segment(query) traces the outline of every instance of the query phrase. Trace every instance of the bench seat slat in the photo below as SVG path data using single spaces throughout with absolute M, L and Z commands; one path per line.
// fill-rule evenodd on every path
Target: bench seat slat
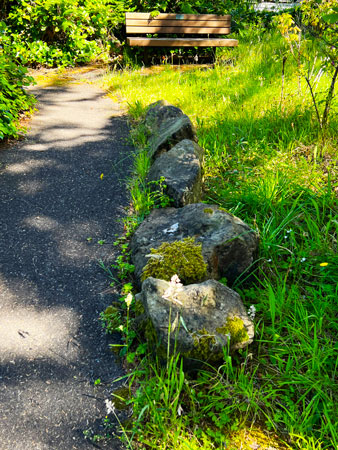
M 177 20 L 178 17 L 182 18 L 182 20 L 198 20 L 196 21 L 205 20 L 231 20 L 231 15 L 220 16 L 213 14 L 200 14 L 202 15 L 194 14 L 182 14 L 166 13 L 162 13 L 152 18 L 150 13 L 142 13 L 126 12 L 126 19 L 142 19 L 159 20 L 164 19 L 171 20 L 169 19 Z
M 215 28 L 211 27 L 201 28 L 181 26 L 177 26 L 173 27 L 153 26 L 142 27 L 134 26 L 127 26 L 126 30 L 128 34 L 140 33 L 141 34 L 154 33 L 169 34 L 177 34 L 181 33 L 188 34 L 221 34 L 223 35 L 230 34 L 231 29 L 229 27 L 225 28 Z
M 158 20 L 136 19 L 128 19 L 127 24 L 127 29 L 129 25 L 130 26 L 141 26 L 145 27 L 152 26 L 177 26 L 198 27 L 209 28 L 207 27 L 216 28 L 229 27 L 230 29 L 231 24 L 231 20 L 205 20 L 201 21 L 193 20 Z
M 238 40 L 232 39 L 211 38 L 207 39 L 201 38 L 154 38 L 132 37 L 128 37 L 127 40 L 127 44 L 131 46 L 140 46 L 144 47 L 148 46 L 157 47 L 226 47 L 228 46 L 233 47 L 238 45 Z

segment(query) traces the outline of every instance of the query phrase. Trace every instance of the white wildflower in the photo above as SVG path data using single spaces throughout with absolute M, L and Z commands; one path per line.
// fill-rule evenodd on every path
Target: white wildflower
M 169 282 L 169 286 L 164 293 L 162 297 L 168 301 L 172 301 L 181 305 L 183 304 L 176 298 L 177 293 L 179 293 L 182 289 L 183 285 L 180 281 L 179 277 L 176 274 L 171 277 L 171 281 Z
M 254 305 L 251 305 L 249 308 L 248 313 L 249 319 L 253 321 L 255 317 L 256 313 L 256 309 Z
M 124 328 L 123 326 L 124 325 L 120 325 L 118 328 L 122 333 Z
M 127 308 L 129 308 L 132 302 L 133 298 L 132 294 L 130 293 L 129 292 L 125 299 L 125 302 L 127 306 Z
M 183 286 L 182 283 L 180 283 L 181 280 L 179 278 L 177 274 L 176 274 L 171 277 L 171 279 L 170 284 L 176 287 L 181 287 Z
M 113 413 L 115 412 L 115 408 L 114 404 L 111 400 L 107 399 L 105 399 L 106 411 L 107 409 L 107 415 L 111 414 L 109 413 Z
M 306 257 L 302 257 L 300 261 L 302 263 L 306 261 Z

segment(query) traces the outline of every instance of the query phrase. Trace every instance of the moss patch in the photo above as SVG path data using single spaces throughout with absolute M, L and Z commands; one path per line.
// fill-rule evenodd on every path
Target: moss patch
M 182 241 L 175 241 L 171 243 L 166 242 L 162 244 L 156 249 L 151 249 L 151 254 L 158 257 L 150 257 L 149 261 L 143 270 L 142 281 L 150 277 L 156 278 L 169 281 L 173 275 L 177 274 L 184 284 L 189 284 L 203 280 L 206 274 L 207 266 L 203 259 L 202 252 L 202 244 L 196 244 L 194 238 L 187 238 Z
M 136 316 L 140 316 L 144 314 L 145 312 L 144 306 L 141 300 L 137 300 L 136 299 L 134 308 L 135 310 L 135 314 Z
M 216 361 L 221 359 L 223 355 L 221 351 L 215 351 L 216 345 L 217 343 L 215 335 L 211 333 L 204 328 L 192 334 L 194 344 L 194 348 L 183 356 L 190 358 L 194 358 L 199 359 L 206 361 Z
M 213 212 L 213 209 L 209 208 L 206 208 L 202 211 L 206 214 L 211 214 L 209 215 L 213 214 L 214 210 Z
M 224 326 L 216 328 L 216 332 L 223 335 L 230 335 L 231 343 L 231 347 L 238 344 L 249 340 L 249 336 L 245 327 L 243 320 L 238 317 L 234 317 L 232 318 L 228 317 L 226 322 Z
M 159 341 L 155 328 L 150 318 L 148 318 L 143 322 L 142 326 L 146 340 L 147 340 L 149 349 L 153 349 L 155 354 L 161 359 L 165 359 L 167 350 L 164 347 Z
M 112 392 L 112 394 L 114 398 L 114 405 L 117 409 L 122 410 L 129 408 L 129 405 L 126 404 L 127 400 L 131 399 L 130 398 L 130 392 L 128 387 L 120 387 Z

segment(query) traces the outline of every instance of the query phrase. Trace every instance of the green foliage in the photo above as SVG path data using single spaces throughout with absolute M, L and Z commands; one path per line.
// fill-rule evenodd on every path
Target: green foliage
M 110 305 L 104 311 L 100 313 L 100 317 L 102 326 L 106 331 L 108 333 L 112 333 L 118 331 L 120 326 L 122 323 L 121 311 L 118 307 Z
M 325 132 L 319 128 L 306 83 L 298 77 L 296 60 L 288 58 L 283 71 L 284 39 L 275 32 L 270 32 L 242 43 L 237 49 L 226 49 L 225 63 L 208 70 L 175 71 L 166 66 L 161 73 L 128 72 L 111 74 L 106 80 L 129 103 L 140 102 L 139 109 L 162 98 L 184 109 L 197 126 L 199 144 L 206 149 L 205 168 L 206 199 L 235 214 L 258 230 L 260 237 L 260 253 L 250 285 L 239 281 L 237 287 L 247 307 L 252 304 L 256 306 L 255 340 L 248 350 L 230 356 L 225 348 L 223 366 L 191 374 L 185 373 L 179 412 L 165 409 L 156 386 L 160 383 L 152 367 L 153 360 L 144 361 L 144 374 L 138 374 L 139 390 L 135 396 L 135 427 L 130 433 L 147 448 L 203 448 L 203 439 L 207 436 L 206 448 L 224 448 L 224 441 L 232 449 L 230 435 L 240 433 L 246 422 L 251 430 L 260 423 L 266 434 L 277 433 L 295 449 L 329 450 L 338 446 L 337 388 L 336 383 L 338 363 L 337 350 L 338 266 L 337 249 L 338 227 L 338 182 L 336 142 L 337 114 L 331 113 Z M 177 363 L 175 377 L 160 371 L 161 365 L 154 367 L 162 378 L 161 385 L 169 385 L 179 378 L 180 367 Z M 317 69 L 322 63 L 320 55 L 316 58 L 318 40 L 308 43 L 309 57 Z M 325 72 L 317 80 L 317 93 L 325 92 L 330 84 L 329 74 Z M 278 445 L 270 443 L 265 447 L 285 448 L 279 440 Z M 192 446 L 185 445 L 191 429 Z M 338 112 L 335 97 L 331 106 L 333 112 Z M 246 435 L 239 443 L 246 449 Z
M 7 137 L 17 137 L 20 132 L 23 131 L 19 124 L 20 112 L 31 110 L 34 104 L 34 98 L 25 92 L 24 88 L 33 82 L 33 78 L 27 75 L 27 69 L 25 69 L 14 55 L 13 50 L 10 45 L 10 40 L 8 34 L 8 30 L 4 22 L 0 22 L 0 139 Z
M 212 2 L 208 0 L 189 0 L 191 1 L 183 0 L 178 1 L 168 0 L 149 0 L 145 1 L 138 0 L 134 0 L 132 4 L 136 11 L 152 12 L 155 16 L 157 12 L 174 12 L 188 14 L 217 14 L 221 15 L 226 13 L 230 10 L 240 7 L 246 4 L 246 0 L 216 0 Z
M 287 43 L 292 56 L 297 62 L 297 68 L 299 75 L 305 79 L 311 94 L 317 117 L 318 122 L 321 127 L 326 127 L 334 94 L 335 85 L 338 75 L 338 22 L 336 19 L 338 10 L 335 0 L 329 0 L 325 2 L 314 0 L 304 0 L 301 5 L 302 21 L 297 24 L 290 14 L 286 13 L 278 17 L 279 28 Z M 318 96 L 315 89 L 320 75 L 323 71 L 330 75 L 331 81 L 327 88 L 323 100 Z M 318 49 L 316 56 L 321 59 L 321 63 L 318 68 L 313 61 L 313 56 L 309 51 L 309 38 L 315 37 Z M 287 59 L 286 52 L 283 57 Z M 323 108 L 320 107 L 323 102 Z
M 13 50 L 29 64 L 53 66 L 69 66 L 90 61 L 94 58 L 107 58 L 111 43 L 115 40 L 113 29 L 119 24 L 123 22 L 124 11 L 128 6 L 127 0 L 101 0 L 97 1 L 89 0 L 37 0 L 31 1 L 19 0 L 18 5 L 12 9 L 8 17 L 8 23 L 12 30 L 12 42 Z
M 142 277 L 142 281 L 149 277 L 152 277 L 165 280 L 170 282 L 171 277 L 176 274 L 184 284 L 189 284 L 200 281 L 205 277 L 207 266 L 203 259 L 202 252 L 202 244 L 196 244 L 194 238 L 186 238 L 181 241 L 175 241 L 170 243 L 164 242 L 156 249 L 151 249 L 150 258 L 143 270 Z

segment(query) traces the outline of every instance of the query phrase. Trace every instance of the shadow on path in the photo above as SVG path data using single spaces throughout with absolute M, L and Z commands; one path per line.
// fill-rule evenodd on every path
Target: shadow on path
M 83 438 L 83 430 L 104 415 L 104 402 L 109 382 L 121 374 L 121 368 L 117 366 L 109 349 L 98 320 L 99 313 L 111 302 L 111 296 L 101 294 L 107 286 L 107 279 L 98 266 L 99 258 L 107 263 L 114 258 L 113 236 L 122 232 L 121 220 L 127 202 L 125 182 L 131 162 L 132 149 L 128 142 L 128 127 L 119 107 L 98 90 L 86 84 L 70 84 L 35 90 L 39 101 L 39 113 L 33 118 L 31 130 L 25 140 L 0 151 L 0 433 L 0 449 L 5 450 L 50 449 L 85 449 L 93 446 Z M 100 376 L 103 386 L 93 387 L 93 381 Z M 101 238 L 108 243 L 102 245 L 96 244 Z M 110 448 L 120 448 L 117 444 L 110 444 Z

